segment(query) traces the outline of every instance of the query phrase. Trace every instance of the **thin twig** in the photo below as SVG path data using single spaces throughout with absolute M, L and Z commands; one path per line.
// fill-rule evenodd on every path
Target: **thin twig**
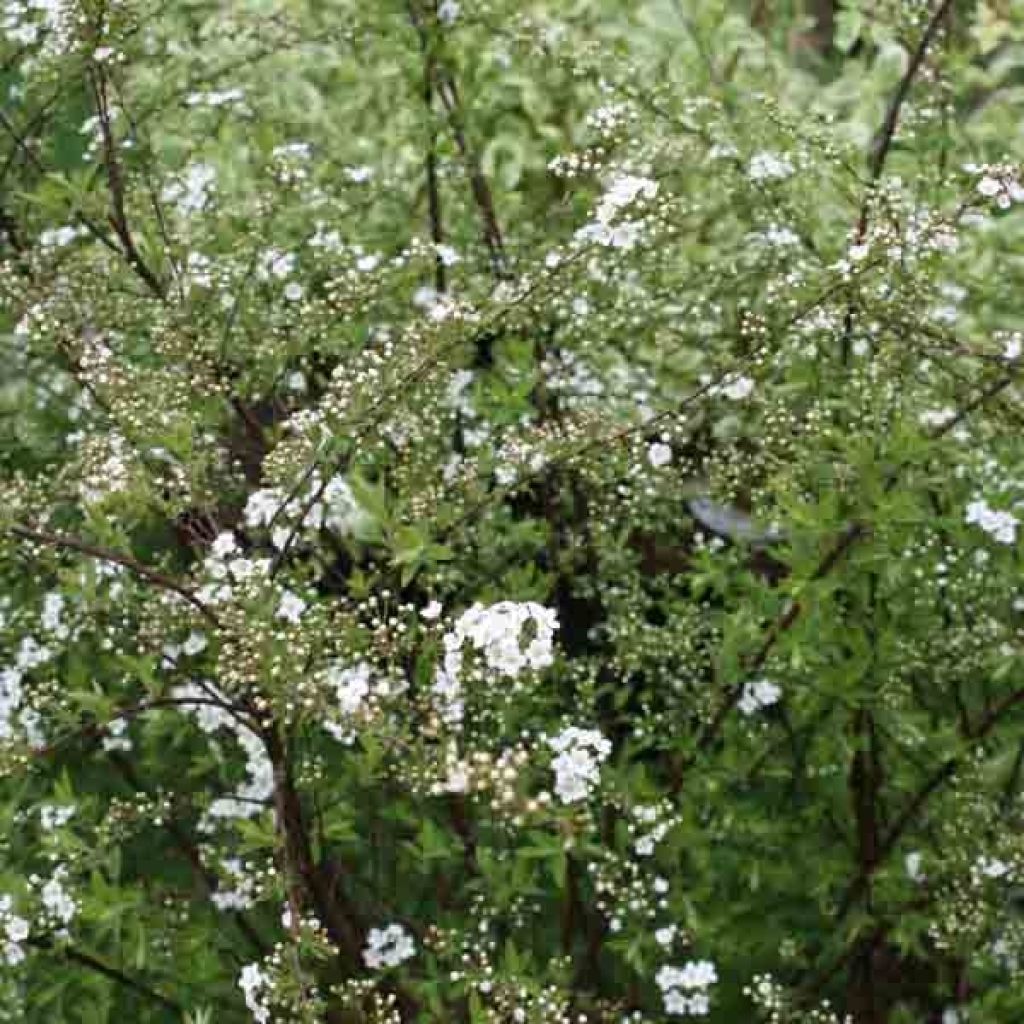
M 208 605 L 199 598 L 193 590 L 171 577 L 147 566 L 130 556 L 65 535 L 18 525 L 8 527 L 11 534 L 20 538 L 52 547 L 75 551 L 99 560 L 123 566 L 139 577 L 159 588 L 177 594 L 194 607 L 213 625 L 219 627 L 221 621 Z

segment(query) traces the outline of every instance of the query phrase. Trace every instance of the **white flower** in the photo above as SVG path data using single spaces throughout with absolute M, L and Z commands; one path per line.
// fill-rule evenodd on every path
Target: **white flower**
M 435 250 L 442 264 L 447 267 L 452 266 L 459 262 L 460 258 L 459 253 L 452 246 L 445 244 L 436 244 Z
M 391 924 L 382 929 L 371 928 L 368 934 L 366 947 L 363 952 L 364 961 L 369 968 L 374 969 L 395 967 L 415 955 L 415 948 L 413 939 L 400 924 Z
M 362 165 L 345 168 L 346 177 L 353 183 L 364 183 L 368 181 L 372 178 L 374 173 L 373 168 L 367 165 Z
M 224 531 L 216 537 L 211 546 L 211 552 L 212 556 L 219 559 L 223 559 L 238 550 L 238 544 L 234 534 L 230 531 Z
M 443 609 L 441 603 L 436 600 L 431 600 L 420 612 L 421 617 L 428 621 L 436 621 L 440 616 Z
M 610 182 L 595 211 L 594 220 L 580 228 L 575 235 L 577 242 L 591 242 L 613 248 L 627 250 L 633 248 L 639 240 L 642 230 L 642 223 L 635 220 L 612 223 L 623 209 L 639 198 L 652 200 L 657 194 L 660 185 L 652 179 L 631 175 L 619 175 Z
M 239 979 L 239 987 L 243 990 L 245 1003 L 257 1024 L 266 1024 L 270 1019 L 270 1010 L 264 990 L 269 986 L 269 978 L 258 963 L 252 963 L 243 967 Z
M 603 223 L 608 223 L 620 210 L 634 202 L 637 198 L 650 199 L 656 198 L 659 188 L 658 182 L 648 178 L 631 175 L 620 175 L 611 181 L 597 209 L 597 219 Z
M 999 194 L 1002 190 L 1002 185 L 1000 181 L 992 176 L 986 175 L 981 178 L 976 187 L 979 194 L 988 198 L 992 198 Z
M 189 635 L 184 642 L 181 649 L 182 653 L 188 656 L 193 656 L 202 652 L 207 646 L 208 641 L 206 637 L 203 633 L 196 631 L 191 631 Z
M 757 153 L 751 158 L 748 168 L 748 176 L 752 182 L 759 182 L 784 179 L 793 174 L 794 168 L 792 164 L 783 154 L 767 151 Z
M 284 590 L 276 613 L 276 617 L 292 624 L 297 624 L 307 607 L 306 602 L 289 590 Z
M 291 302 L 297 302 L 303 297 L 304 291 L 303 286 L 297 282 L 289 282 L 284 289 L 284 297 Z
M 45 883 L 40 892 L 42 903 L 49 915 L 63 926 L 67 926 L 74 917 L 78 909 L 77 904 L 64 887 L 63 880 L 66 875 L 66 868 L 60 866 L 51 878 Z
M 460 616 L 453 630 L 445 635 L 443 642 L 446 650 L 444 668 L 449 675 L 457 676 L 462 664 L 462 647 L 467 641 L 480 652 L 487 667 L 501 675 L 514 677 L 528 669 L 544 669 L 553 663 L 553 636 L 558 624 L 555 611 L 533 602 L 502 601 L 490 606 L 475 604 Z M 529 628 L 533 637 L 524 636 Z
M 442 0 L 437 10 L 437 15 L 440 22 L 446 25 L 451 25 L 457 19 L 460 12 L 460 4 L 455 0 Z
M 76 809 L 74 805 L 60 805 L 44 804 L 39 806 L 40 825 L 45 830 L 50 830 L 61 827 L 67 823 L 74 814 Z
M 60 228 L 44 230 L 39 237 L 40 245 L 44 248 L 61 248 L 71 243 L 80 234 L 79 230 L 72 226 L 65 226 Z
M 705 1016 L 710 1010 L 710 1000 L 706 990 L 718 981 L 716 967 L 710 961 L 692 961 L 680 968 L 667 965 L 660 968 L 655 976 L 655 982 L 662 991 L 665 1010 L 667 1014 L 675 1016 Z
M 776 703 L 781 695 L 781 688 L 774 683 L 761 679 L 745 684 L 737 706 L 742 713 L 749 715 L 772 705 Z
M 274 489 L 261 489 L 252 493 L 247 501 L 245 509 L 245 522 L 250 527 L 268 526 L 283 502 L 285 496 L 281 491 Z
M 370 690 L 369 683 L 371 672 L 370 665 L 365 661 L 344 669 L 334 665 L 328 670 L 327 679 L 334 688 L 340 709 L 346 715 L 350 716 L 356 714 Z
M 976 499 L 966 506 L 965 519 L 968 524 L 974 524 L 994 538 L 997 542 L 1008 545 L 1014 544 L 1016 540 L 1016 533 L 1019 522 L 1015 516 L 1006 511 L 994 509 L 983 499 Z
M 41 626 L 45 631 L 57 633 L 58 637 L 66 636 L 68 631 L 66 626 L 61 628 L 61 617 L 65 602 L 64 596 L 55 591 L 45 595 L 41 617 Z
M 913 881 L 920 881 L 923 876 L 921 869 L 922 855 L 919 851 L 912 851 L 907 854 L 905 858 L 905 867 L 908 877 Z
M 293 253 L 284 252 L 271 248 L 263 252 L 257 265 L 257 277 L 261 280 L 267 280 L 271 278 L 282 279 L 290 276 L 295 267 L 296 258 Z
M 990 858 L 982 856 L 975 863 L 973 870 L 978 874 L 986 878 L 993 879 L 1000 879 L 1011 873 L 1011 866 L 1004 861 L 997 858 Z
M 690 961 L 681 968 L 666 965 L 660 968 L 655 977 L 655 982 L 663 992 L 673 988 L 680 988 L 689 990 L 706 988 L 717 982 L 717 971 L 713 963 L 709 961 Z
M 734 401 L 739 401 L 745 399 L 753 392 L 754 386 L 754 382 L 751 378 L 740 375 L 731 380 L 720 388 L 722 394 L 726 397 Z
M 210 164 L 194 163 L 186 167 L 181 181 L 168 184 L 161 192 L 160 197 L 163 201 L 175 204 L 179 213 L 185 215 L 201 211 L 207 204 L 210 193 L 216 180 L 216 171 Z
M 952 420 L 956 415 L 956 410 L 950 407 L 942 407 L 944 408 L 926 410 L 921 413 L 918 418 L 920 423 L 925 426 L 938 428 L 943 426 Z
M 585 800 L 599 780 L 600 765 L 611 753 L 611 744 L 599 731 L 571 726 L 557 736 L 549 739 L 548 744 L 557 754 L 552 763 L 552 768 L 555 773 L 555 793 L 564 804 Z
M 655 442 L 649 445 L 647 452 L 647 457 L 650 464 L 655 468 L 660 468 L 670 463 L 673 455 L 670 445 L 662 442 Z
M 670 947 L 674 940 L 677 930 L 677 925 L 669 925 L 656 930 L 654 936 L 657 943 L 664 948 Z
M 222 863 L 222 867 L 231 884 L 222 883 L 218 889 L 211 894 L 210 899 L 220 910 L 244 910 L 249 908 L 255 903 L 255 879 L 246 873 L 242 861 L 237 858 L 226 858 Z

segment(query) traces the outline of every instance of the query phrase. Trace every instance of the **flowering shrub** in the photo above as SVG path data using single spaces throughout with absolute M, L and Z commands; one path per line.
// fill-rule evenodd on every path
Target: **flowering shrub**
M 1024 596 L 1020 574 L 1024 481 L 1020 46 L 1024 23 L 1015 5 L 971 0 L 773 4 L 710 0 L 394 0 L 309 3 L 11 0 L 0 14 L 0 338 L 4 351 L 0 398 L 0 1018 L 11 1021 L 628 1024 L 690 1018 L 782 1024 L 1017 1023 L 1024 1017 L 1024 803 Z

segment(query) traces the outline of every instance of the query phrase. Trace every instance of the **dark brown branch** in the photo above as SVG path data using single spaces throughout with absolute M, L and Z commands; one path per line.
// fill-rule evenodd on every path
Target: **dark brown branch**
M 952 0 L 942 0 L 929 22 L 903 76 L 889 101 L 883 122 L 871 143 L 868 165 L 871 186 L 864 195 L 855 229 L 854 244 L 859 246 L 866 238 L 869 225 L 873 187 L 882 174 L 894 140 L 904 102 L 942 23 L 951 7 Z M 844 365 L 848 363 L 851 356 L 855 309 L 851 304 L 846 313 L 840 347 L 840 357 Z
M 80 965 L 142 996 L 151 1002 L 156 1003 L 180 1017 L 184 1014 L 184 1007 L 141 980 L 125 973 L 120 969 L 101 960 L 92 954 L 71 945 L 57 946 L 50 939 L 31 937 L 27 940 L 29 945 L 45 951 L 62 954 L 67 960 Z
M 204 864 L 199 848 L 187 831 L 172 816 L 165 816 L 162 820 L 175 845 L 188 863 L 206 899 L 211 899 L 218 886 L 218 877 Z M 242 911 L 237 910 L 230 912 L 240 931 L 257 954 L 263 958 L 270 950 Z M 111 751 L 108 758 L 128 785 L 136 792 L 147 793 L 147 789 L 138 776 L 131 762 L 115 751 Z
M 350 964 L 358 963 L 362 930 L 352 907 L 344 906 L 344 896 L 331 883 L 326 874 L 320 871 L 314 857 L 301 800 L 295 786 L 289 757 L 277 727 L 271 727 L 265 734 L 264 738 L 274 775 L 274 797 L 278 830 L 280 834 L 288 877 L 289 899 L 293 914 L 308 900 L 330 936 Z
M 110 222 L 121 244 L 125 258 L 140 278 L 160 301 L 166 301 L 166 292 L 163 284 L 145 261 L 137 247 L 129 225 L 126 209 L 126 196 L 123 173 L 117 153 L 117 146 L 113 135 L 105 79 L 101 70 L 95 67 L 91 69 L 90 78 L 102 140 L 103 155 L 112 210 Z
M 872 143 L 869 164 L 870 176 L 873 182 L 881 176 L 895 136 L 902 107 L 927 54 L 952 6 L 952 0 L 942 0 L 934 12 L 910 61 L 888 104 L 884 120 Z
M 870 869 L 861 871 L 841 898 L 836 916 L 838 921 L 844 918 L 870 882 L 875 871 L 886 861 L 933 795 L 939 791 L 955 774 L 962 760 L 962 754 L 947 758 L 918 789 L 890 828 L 881 842 L 876 860 Z M 964 739 L 977 743 L 986 738 L 1008 713 L 1018 705 L 1024 703 L 1024 688 L 1009 695 L 991 709 Z
M 449 68 L 433 56 L 433 44 L 428 26 L 416 0 L 407 0 L 407 11 L 419 38 L 421 47 L 427 59 L 427 71 L 431 76 L 446 113 L 453 138 L 469 180 L 471 193 L 481 219 L 483 241 L 489 255 L 492 272 L 499 280 L 509 276 L 503 237 L 498 218 L 491 188 L 476 151 L 469 143 L 463 108 L 456 82 Z
M 423 100 L 428 120 L 428 131 L 427 146 L 424 162 L 430 234 L 435 247 L 442 245 L 445 239 L 442 207 L 438 175 L 437 133 L 434 123 L 434 81 L 436 73 L 436 60 L 425 32 L 420 31 L 419 35 L 424 64 L 423 87 Z M 435 251 L 435 287 L 438 293 L 445 293 L 447 285 L 447 269 L 440 251 Z
M 161 589 L 177 594 L 194 607 L 214 626 L 220 626 L 219 618 L 190 588 L 169 576 L 147 566 L 130 556 L 64 535 L 14 524 L 9 530 L 12 535 L 52 547 L 75 551 L 103 561 L 123 566 L 142 579 Z

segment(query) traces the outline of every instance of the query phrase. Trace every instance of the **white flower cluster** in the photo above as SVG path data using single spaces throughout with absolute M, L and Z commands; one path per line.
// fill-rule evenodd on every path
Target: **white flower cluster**
M 85 505 L 98 505 L 111 495 L 126 491 L 131 481 L 135 461 L 127 440 L 115 431 L 104 435 L 88 437 L 81 446 L 83 463 L 88 467 L 78 485 L 79 495 Z M 102 351 L 98 347 L 92 351 Z
M 24 636 L 19 644 L 13 666 L 0 670 L 0 740 L 14 740 L 16 728 L 19 724 L 30 746 L 37 749 L 45 745 L 45 738 L 40 727 L 40 715 L 32 708 L 24 705 L 23 681 L 26 673 L 52 659 L 55 655 L 54 649 L 40 644 L 33 636 Z
M 651 466 L 655 468 L 661 468 L 671 463 L 673 455 L 672 449 L 670 445 L 662 441 L 658 441 L 650 444 L 647 450 L 647 459 Z
M 558 624 L 556 612 L 535 602 L 501 601 L 489 607 L 476 603 L 460 616 L 453 630 L 445 635 L 445 671 L 456 676 L 462 668 L 463 646 L 467 641 L 481 654 L 487 669 L 504 676 L 515 677 L 528 669 L 544 669 L 553 663 L 553 636 Z M 525 636 L 528 628 L 532 629 L 532 636 Z
M 555 774 L 555 793 L 563 803 L 577 802 L 586 799 L 592 788 L 598 783 L 601 763 L 611 754 L 611 743 L 597 730 L 572 726 L 563 730 L 559 735 L 548 740 L 548 744 L 557 755 L 551 763 Z
M 1002 510 L 994 509 L 983 499 L 977 499 L 970 502 L 966 508 L 965 520 L 969 524 L 976 525 L 995 539 L 999 543 L 1010 545 L 1014 544 L 1016 540 L 1016 533 L 1019 521 L 1012 513 Z
M 245 910 L 254 905 L 256 894 L 256 886 L 253 877 L 246 873 L 244 863 L 238 858 L 225 858 L 221 863 L 226 879 L 211 895 L 211 900 L 220 910 Z
M 32 46 L 41 42 L 43 55 L 53 56 L 64 52 L 70 47 L 73 36 L 72 29 L 75 20 L 76 6 L 64 0 L 12 0 L 0 7 L 0 34 L 18 46 Z
M 250 559 L 244 555 L 233 532 L 225 530 L 215 538 L 211 546 L 210 553 L 204 561 L 204 568 L 208 577 L 213 581 L 197 590 L 196 596 L 206 604 L 216 604 L 232 600 L 234 596 L 233 586 L 251 580 L 267 577 L 271 563 L 269 559 Z
M 358 714 L 370 692 L 371 669 L 369 663 L 361 662 L 353 666 L 345 667 L 336 664 L 329 667 L 326 674 L 326 681 L 334 690 L 339 710 L 344 717 L 350 720 Z M 338 741 L 349 745 L 356 739 L 349 723 L 344 726 L 334 722 L 326 722 L 324 728 Z
M 708 990 L 718 979 L 715 965 L 708 961 L 692 961 L 679 968 L 666 965 L 660 968 L 654 978 L 662 994 L 666 1013 L 675 1016 L 703 1016 L 709 1014 L 710 1002 Z
M 370 969 L 390 968 L 397 966 L 415 955 L 415 947 L 413 939 L 400 924 L 391 924 L 382 929 L 370 928 L 367 938 L 367 945 L 363 952 L 364 961 Z
M 971 867 L 972 877 L 976 884 L 982 879 L 999 880 L 1012 877 L 1014 873 L 1012 865 L 998 858 L 985 856 L 980 856 Z
M 13 912 L 13 901 L 9 894 L 0 895 L 0 930 L 2 934 L 0 941 L 0 959 L 9 966 L 16 966 L 25 960 L 24 944 L 29 935 L 29 922 Z
M 184 100 L 187 107 L 204 107 L 212 109 L 244 103 L 245 95 L 244 89 L 236 86 L 221 90 L 197 91 L 188 94 Z
M 629 822 L 627 827 L 631 836 L 637 836 L 632 840 L 634 851 L 638 857 L 648 857 L 652 856 L 658 843 L 662 841 L 672 828 L 678 825 L 680 818 L 672 813 L 671 804 L 667 803 L 637 805 L 633 810 L 633 821 Z
M 271 527 L 271 543 L 279 550 L 283 548 L 292 532 L 298 515 L 321 488 L 321 478 L 313 473 L 307 488 L 285 505 L 287 494 L 280 488 L 265 488 L 253 492 L 248 499 L 244 512 L 246 525 L 251 529 Z M 328 481 L 319 500 L 310 507 L 302 523 L 303 527 L 309 530 L 326 529 L 343 536 L 357 532 L 366 520 L 366 514 L 357 502 L 347 481 L 342 476 L 335 476 Z
M 260 737 L 237 719 L 225 708 L 211 702 L 219 700 L 227 705 L 227 699 L 209 681 L 202 686 L 187 684 L 175 688 L 172 692 L 173 698 L 185 702 L 194 701 L 193 714 L 201 730 L 210 735 L 225 727 L 235 736 L 245 755 L 247 778 L 234 795 L 215 799 L 206 811 L 200 823 L 201 831 L 210 832 L 216 819 L 249 819 L 261 813 L 273 792 L 273 768 Z
M 62 827 L 68 822 L 75 813 L 76 807 L 71 805 L 41 804 L 38 809 L 41 827 L 46 831 Z
M 217 177 L 216 171 L 211 165 L 203 163 L 191 163 L 185 169 L 180 180 L 169 183 L 161 190 L 160 199 L 175 206 L 179 214 L 184 217 L 200 212 L 207 206 Z
M 638 243 L 644 222 L 638 220 L 617 220 L 622 210 L 639 199 L 651 200 L 657 195 L 659 186 L 657 182 L 648 178 L 631 175 L 620 175 L 612 180 L 595 211 L 594 219 L 576 232 L 575 237 L 578 242 L 585 243 L 591 242 L 608 247 L 629 250 Z
M 1024 202 L 1024 189 L 1016 169 L 1008 165 L 990 165 L 983 168 L 975 168 L 975 173 L 980 170 L 982 175 L 976 185 L 977 192 L 985 198 L 994 200 L 999 209 L 1009 209 L 1013 204 Z
M 751 715 L 778 702 L 781 695 L 781 690 L 779 686 L 765 679 L 759 679 L 744 685 L 741 695 L 737 703 L 739 710 L 746 715 Z
M 438 668 L 432 690 L 436 707 L 443 720 L 450 725 L 460 724 L 465 713 L 461 678 L 464 662 L 464 648 L 467 642 L 481 654 L 485 669 L 501 676 L 515 678 L 527 669 L 544 669 L 553 663 L 553 632 L 559 627 L 555 611 L 534 602 L 503 601 L 489 606 L 476 603 L 463 613 L 443 638 L 445 652 L 442 664 Z
M 258 963 L 251 963 L 242 968 L 238 983 L 243 992 L 245 1003 L 257 1024 L 266 1024 L 270 1019 L 270 1008 L 267 990 L 269 986 L 269 977 Z
M 753 155 L 748 166 L 748 178 L 755 183 L 784 180 L 794 173 L 794 166 L 785 155 L 769 151 L 762 151 Z
M 66 888 L 64 884 L 67 874 L 66 866 L 60 865 L 54 873 L 42 886 L 40 890 L 40 895 L 43 907 L 50 919 L 64 931 L 78 912 L 78 905 Z M 39 880 L 33 875 L 30 880 L 34 884 L 38 884 Z

